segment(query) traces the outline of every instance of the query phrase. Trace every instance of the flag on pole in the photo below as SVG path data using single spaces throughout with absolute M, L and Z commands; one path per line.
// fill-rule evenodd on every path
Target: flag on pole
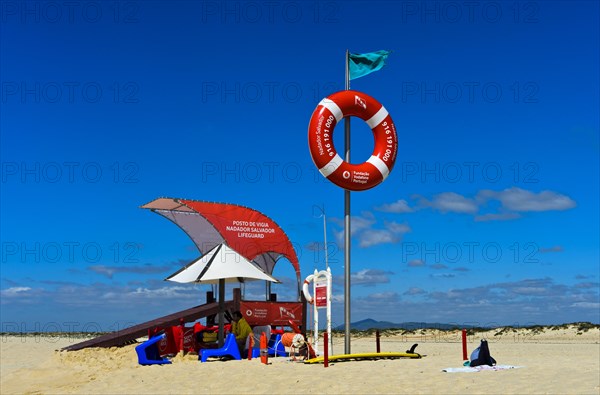
M 379 70 L 385 65 L 385 62 L 391 51 L 380 50 L 380 51 L 373 52 L 362 54 L 357 54 L 349 53 L 349 78 L 350 80 L 358 78 Z

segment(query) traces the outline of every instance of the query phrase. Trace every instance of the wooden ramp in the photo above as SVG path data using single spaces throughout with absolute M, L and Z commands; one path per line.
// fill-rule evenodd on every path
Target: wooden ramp
M 72 351 L 78 350 L 89 347 L 103 347 L 122 346 L 132 342 L 136 339 L 148 335 L 148 330 L 158 327 L 162 328 L 172 326 L 179 325 L 182 319 L 185 323 L 195 321 L 205 317 L 218 314 L 219 305 L 216 301 L 198 306 L 162 317 L 118 331 L 110 333 L 79 343 L 63 348 L 63 350 Z M 239 299 L 232 301 L 226 301 L 224 305 L 225 310 L 236 310 L 239 306 Z

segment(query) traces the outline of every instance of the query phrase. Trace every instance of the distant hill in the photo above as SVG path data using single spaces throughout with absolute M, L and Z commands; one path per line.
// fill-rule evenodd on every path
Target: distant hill
M 462 325 L 439 323 L 413 322 L 394 323 L 387 321 L 379 321 L 371 319 L 366 319 L 361 321 L 353 322 L 350 326 L 351 330 L 387 329 L 403 329 L 407 330 L 428 329 L 434 329 L 447 330 L 459 328 L 469 329 L 475 327 L 471 325 Z M 345 330 L 345 325 L 340 325 L 332 329 L 337 330 Z

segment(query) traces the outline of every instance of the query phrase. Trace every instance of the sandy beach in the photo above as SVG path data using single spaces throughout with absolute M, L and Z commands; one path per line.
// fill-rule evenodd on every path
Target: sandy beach
M 580 332 L 573 326 L 560 329 L 545 328 L 533 330 L 523 329 L 502 331 L 498 329 L 471 334 L 468 338 L 469 353 L 478 345 L 481 338 L 488 339 L 491 353 L 500 365 L 519 366 L 515 369 L 469 373 L 445 373 L 442 369 L 462 367 L 460 332 L 445 332 L 433 330 L 420 330 L 412 333 L 386 332 L 381 339 L 381 351 L 405 351 L 414 343 L 420 343 L 416 350 L 426 356 L 421 359 L 409 359 L 337 362 L 326 368 L 322 365 L 309 365 L 283 357 L 269 359 L 269 365 L 260 364 L 260 359 L 233 361 L 212 361 L 200 364 L 196 355 L 175 356 L 171 365 L 155 366 L 139 366 L 133 345 L 111 349 L 92 348 L 71 352 L 55 351 L 83 339 L 65 336 L 31 335 L 24 336 L 6 335 L 1 337 L 0 393 L 5 394 L 158 394 L 176 393 L 227 394 L 237 393 L 260 394 L 294 394 L 303 393 L 322 394 L 373 393 L 474 394 L 478 393 L 521 394 L 600 394 L 600 331 L 596 328 Z M 364 333 L 352 338 L 352 353 L 375 351 L 375 337 Z M 344 338 L 336 335 L 333 345 L 333 354 L 343 353 Z

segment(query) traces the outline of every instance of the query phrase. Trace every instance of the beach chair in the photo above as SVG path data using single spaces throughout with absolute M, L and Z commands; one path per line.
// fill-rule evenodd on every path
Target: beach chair
M 282 336 L 279 334 L 273 334 L 270 339 L 269 343 L 268 344 L 268 352 L 269 356 L 275 356 L 273 357 L 282 356 L 288 356 L 288 353 L 286 353 L 285 348 L 282 341 Z
M 166 358 L 160 357 L 157 343 L 167 336 L 163 333 L 161 335 L 155 336 L 139 345 L 135 347 L 136 352 L 138 357 L 138 363 L 141 365 L 170 364 L 172 362 Z
M 218 349 L 202 349 L 199 358 L 202 362 L 206 362 L 207 358 L 212 357 L 230 356 L 237 360 L 241 360 L 241 356 L 236 341 L 235 335 L 231 333 L 227 336 L 225 343 L 223 347 Z

